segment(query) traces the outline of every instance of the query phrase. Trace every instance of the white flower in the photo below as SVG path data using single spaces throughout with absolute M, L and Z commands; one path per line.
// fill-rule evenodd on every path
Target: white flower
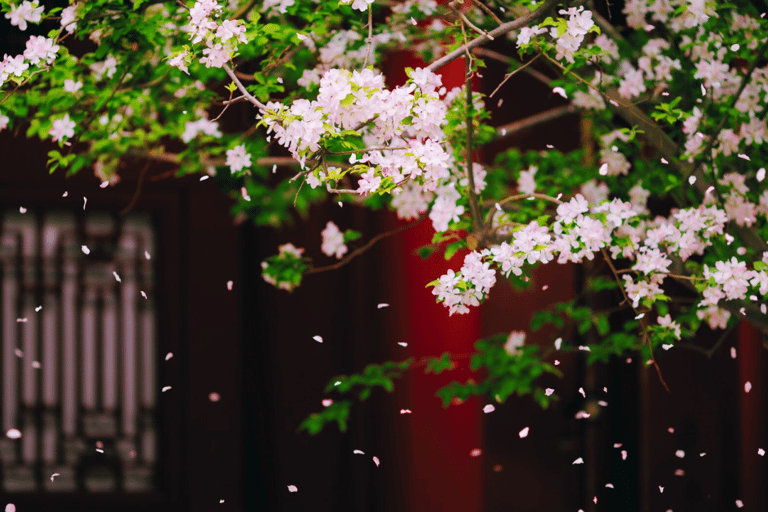
M 0 114 L 0 131 L 1 131 L 7 127 L 10 121 L 9 117 L 2 114 Z
M 348 249 L 344 242 L 343 234 L 335 224 L 331 221 L 329 221 L 324 229 L 321 233 L 322 237 L 322 244 L 321 248 L 322 252 L 328 256 L 334 256 L 339 259 L 347 253 Z
M 185 130 L 181 137 L 184 142 L 188 143 L 197 136 L 201 132 L 212 137 L 220 138 L 222 135 L 218 128 L 218 123 L 214 121 L 211 121 L 205 118 L 202 118 L 196 121 L 187 122 L 185 126 Z
M 536 186 L 535 182 L 534 177 L 537 171 L 537 167 L 531 165 L 526 171 L 521 171 L 519 180 L 518 181 L 518 188 L 520 192 L 526 194 L 530 194 L 534 193 Z
M 75 3 L 63 9 L 61 13 L 61 25 L 68 33 L 72 33 L 76 28 L 76 12 L 80 4 Z
M 518 352 L 520 348 L 524 345 L 526 334 L 522 331 L 512 331 L 509 336 L 507 341 L 504 347 L 508 354 L 513 355 Z
M 81 81 L 75 82 L 72 80 L 68 79 L 64 81 L 64 86 L 63 88 L 65 92 L 74 93 L 78 91 L 78 90 L 82 88 L 83 84 Z
M 33 2 L 25 1 L 19 7 L 15 7 L 11 3 L 11 11 L 5 14 L 5 18 L 10 19 L 11 24 L 18 27 L 20 30 L 25 31 L 27 27 L 27 22 L 38 23 L 40 22 L 44 7 L 40 6 L 37 1 Z
M 226 151 L 226 165 L 230 167 L 231 173 L 235 173 L 251 166 L 251 156 L 246 151 L 244 145 L 239 145 L 232 149 Z
M 101 80 L 106 73 L 108 79 L 112 77 L 116 71 L 117 63 L 116 59 L 112 55 L 108 55 L 106 59 L 102 62 L 97 62 L 89 66 L 94 75 L 94 79 L 97 81 Z
M 56 142 L 65 138 L 70 138 L 74 136 L 75 121 L 70 120 L 68 113 L 63 118 L 54 120 L 52 124 L 52 127 L 49 132 L 53 142 Z

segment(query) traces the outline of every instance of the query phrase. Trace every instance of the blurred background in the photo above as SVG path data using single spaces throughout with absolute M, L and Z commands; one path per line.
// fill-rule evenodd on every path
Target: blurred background
M 261 280 L 259 263 L 283 242 L 306 248 L 318 265 L 333 263 L 320 253 L 320 232 L 328 221 L 364 233 L 359 245 L 379 233 L 402 225 L 390 211 L 374 212 L 328 200 L 281 232 L 231 216 L 233 184 L 227 176 L 174 178 L 172 167 L 126 159 L 116 185 L 106 187 L 87 169 L 72 177 L 46 172 L 46 154 L 54 145 L 26 139 L 22 130 L 0 132 L 0 346 L 0 422 L 0 503 L 14 503 L 19 511 L 147 511 L 167 512 L 284 510 L 453 511 L 734 510 L 739 499 L 747 510 L 767 510 L 768 468 L 758 449 L 766 447 L 766 354 L 760 334 L 746 326 L 696 341 L 704 350 L 675 349 L 658 357 L 669 394 L 654 370 L 629 357 L 587 367 L 584 352 L 553 352 L 564 378 L 545 377 L 544 386 L 554 388 L 560 399 L 545 412 L 529 397 L 511 398 L 486 415 L 482 408 L 492 401 L 475 399 L 443 409 L 434 391 L 450 381 L 473 378 L 467 364 L 474 342 L 484 336 L 526 329 L 535 310 L 579 293 L 585 275 L 581 268 L 553 264 L 538 269 L 525 292 L 497 284 L 487 304 L 468 315 L 450 317 L 424 285 L 461 262 L 461 253 L 446 263 L 439 254 L 423 261 L 413 251 L 431 241 L 429 221 L 387 239 L 339 270 L 309 276 L 293 294 L 275 289 Z M 347 433 L 330 426 L 316 436 L 296 432 L 300 423 L 335 395 L 321 392 L 334 375 L 360 372 L 367 364 L 440 355 L 446 351 L 465 356 L 453 371 L 427 376 L 419 369 L 407 373 L 391 395 L 381 391 L 353 408 Z M 519 73 L 488 104 L 497 127 L 568 103 L 529 75 Z M 515 134 L 478 157 L 488 163 L 504 145 L 542 151 L 550 144 L 565 152 L 582 146 L 579 115 L 572 114 Z M 490 63 L 474 86 L 488 94 L 504 78 L 505 66 Z M 385 70 L 392 85 L 405 81 L 403 67 L 417 65 L 408 55 L 392 55 Z M 443 70 L 445 86 L 463 82 L 463 62 Z M 526 340 L 551 349 L 555 333 L 542 328 Z M 18 53 L 19 34 L 9 34 L 0 52 Z M 250 121 L 234 110 L 221 123 L 232 128 Z

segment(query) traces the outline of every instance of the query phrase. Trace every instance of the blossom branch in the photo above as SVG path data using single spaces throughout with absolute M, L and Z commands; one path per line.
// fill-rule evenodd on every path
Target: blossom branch
M 351 252 L 348 256 L 333 264 L 326 266 L 308 269 L 305 273 L 305 275 L 313 274 L 337 269 L 342 267 L 358 256 L 362 254 L 369 249 L 379 241 L 385 238 L 392 236 L 416 226 L 428 216 L 426 214 L 422 214 L 417 220 L 413 222 L 383 233 L 378 234 L 363 246 Z
M 555 5 L 555 0 L 546 0 L 543 5 L 536 10 L 517 19 L 503 24 L 495 29 L 472 40 L 439 59 L 430 64 L 426 69 L 433 72 L 462 56 L 465 52 L 477 47 L 487 42 L 504 35 L 514 30 L 527 26 L 542 17 L 551 7 Z

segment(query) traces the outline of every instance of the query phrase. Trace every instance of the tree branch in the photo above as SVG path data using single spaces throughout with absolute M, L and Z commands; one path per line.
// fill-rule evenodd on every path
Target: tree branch
M 542 17 L 551 7 L 555 5 L 555 0 L 546 0 L 542 6 L 535 11 L 510 22 L 505 23 L 488 33 L 484 34 L 465 44 L 429 65 L 426 69 L 433 72 L 460 57 L 467 51 L 506 34 L 514 30 L 527 26 Z

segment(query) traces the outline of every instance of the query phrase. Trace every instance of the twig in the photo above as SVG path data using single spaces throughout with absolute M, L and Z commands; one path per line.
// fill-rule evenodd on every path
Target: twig
M 528 25 L 541 17 L 555 4 L 555 0 L 546 0 L 543 5 L 533 12 L 514 20 L 501 25 L 487 34 L 482 35 L 458 48 L 441 58 L 430 64 L 426 69 L 433 72 L 465 54 L 465 52 L 477 47 L 491 40 L 490 38 L 498 38 L 512 31 Z
M 368 36 L 366 54 L 363 66 L 363 69 L 366 69 L 369 60 L 371 56 L 373 39 L 373 28 L 372 7 L 372 3 L 368 7 Z
M 526 68 L 536 60 L 542 55 L 540 53 L 520 67 L 509 73 L 507 73 L 502 81 L 494 90 L 489 96 L 489 98 L 494 96 L 497 91 L 513 76 L 520 71 L 524 70 Z
M 495 138 L 496 140 L 511 136 L 533 127 L 567 115 L 577 113 L 580 109 L 572 105 L 556 107 L 539 113 L 524 119 L 507 124 L 497 128 Z
M 473 119 L 472 115 L 473 109 L 472 84 L 471 63 L 469 59 L 466 59 L 466 79 L 465 86 L 467 90 L 466 97 L 466 105 L 467 111 L 466 115 L 467 135 L 467 173 L 469 185 L 468 195 L 474 231 L 477 232 L 481 230 L 482 213 L 479 207 L 475 191 L 475 181 L 473 165 Z
M 121 217 L 127 214 L 134 206 L 137 201 L 141 191 L 143 182 L 145 175 L 150 167 L 152 161 L 148 161 L 142 169 L 138 177 L 137 187 L 135 192 L 131 200 L 127 206 L 122 210 L 118 213 Z
M 246 99 L 255 106 L 262 110 L 268 110 L 266 106 L 250 94 L 229 65 L 225 64 L 223 67 L 227 73 Z
M 422 214 L 416 221 L 386 232 L 378 234 L 363 246 L 355 250 L 347 256 L 338 262 L 334 264 L 322 267 L 315 268 L 311 268 L 305 272 L 305 275 L 318 273 L 337 269 L 349 263 L 351 260 L 360 255 L 369 249 L 379 241 L 390 236 L 392 236 L 416 226 L 428 216 L 426 214 Z
M 503 25 L 503 21 L 487 6 L 482 2 L 479 0 L 472 0 L 474 4 L 478 6 L 479 7 L 493 18 L 499 25 Z

